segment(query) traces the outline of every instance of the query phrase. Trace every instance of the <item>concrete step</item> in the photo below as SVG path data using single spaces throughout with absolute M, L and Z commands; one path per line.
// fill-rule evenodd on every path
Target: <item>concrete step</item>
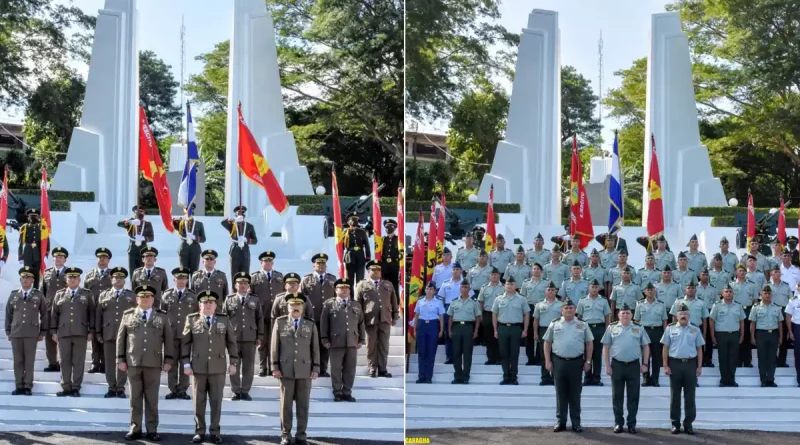
M 489 375 L 483 374 L 471 375 L 470 381 L 470 385 L 478 385 L 482 384 L 493 385 L 498 385 L 502 378 L 502 372 L 495 375 Z M 742 375 L 736 374 L 736 382 L 742 387 L 760 387 L 760 379 L 758 375 Z M 710 386 L 717 387 L 720 379 L 719 375 L 708 375 L 704 374 L 698 378 L 699 387 Z M 796 376 L 775 376 L 775 383 L 781 387 L 797 387 Z M 538 385 L 540 381 L 540 376 L 536 375 L 518 375 L 519 385 Z M 432 379 L 433 383 L 449 384 L 453 379 L 453 373 L 435 373 Z M 416 381 L 418 375 L 412 374 L 406 374 L 406 384 Z M 605 385 L 610 387 L 611 383 L 611 377 L 606 375 L 602 375 L 601 380 Z M 669 381 L 669 377 L 661 376 L 659 382 L 663 385 L 668 385 Z
M 502 367 L 499 365 L 485 365 L 481 364 L 477 365 L 473 364 L 470 371 L 471 376 L 482 375 L 502 375 Z M 518 369 L 518 376 L 541 376 L 541 366 L 523 366 L 521 363 Z M 757 366 L 753 368 L 736 368 L 736 376 L 758 376 L 759 372 Z M 434 368 L 434 374 L 452 375 L 453 369 L 452 365 L 437 364 Z M 797 374 L 795 368 L 793 366 L 786 368 L 776 368 L 775 373 L 776 376 L 788 376 L 793 377 Z M 719 367 L 711 368 L 703 367 L 703 376 L 720 376 Z M 409 363 L 409 374 L 416 374 L 419 369 L 418 362 Z
M 473 366 L 484 363 L 487 357 L 484 349 L 480 352 L 476 349 L 473 353 Z M 437 349 L 434 361 L 437 363 L 444 363 L 446 360 L 446 354 L 444 345 L 439 345 Z M 527 356 L 523 347 L 518 358 L 520 365 L 524 365 L 527 361 Z M 789 350 L 787 356 L 787 363 L 793 366 L 794 360 L 794 355 L 792 350 Z M 753 364 L 757 363 L 757 352 L 754 348 L 751 352 L 753 357 Z M 719 358 L 717 350 L 715 350 L 712 359 L 713 363 L 717 363 Z M 416 364 L 418 358 L 417 354 L 412 354 L 409 361 Z

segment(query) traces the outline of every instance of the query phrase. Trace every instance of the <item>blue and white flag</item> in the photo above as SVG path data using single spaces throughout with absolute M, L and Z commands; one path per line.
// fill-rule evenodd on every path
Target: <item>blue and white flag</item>
M 609 184 L 609 201 L 610 207 L 609 212 L 608 233 L 613 234 L 621 230 L 624 222 L 623 199 L 622 183 L 620 169 L 620 163 L 618 145 L 618 136 L 615 130 L 615 135 L 612 158 L 612 169 Z
M 182 177 L 179 189 L 178 198 L 178 204 L 188 210 L 188 215 L 192 215 L 193 211 L 191 205 L 195 201 L 197 179 L 196 179 L 199 160 L 199 156 L 191 114 L 191 106 L 187 102 L 187 124 L 188 128 L 187 153 L 187 158 Z

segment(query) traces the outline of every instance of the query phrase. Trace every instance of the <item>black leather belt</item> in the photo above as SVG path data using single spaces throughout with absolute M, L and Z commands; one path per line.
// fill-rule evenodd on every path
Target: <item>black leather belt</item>
M 644 326 L 646 330 L 647 329 L 652 329 L 663 328 L 663 326 L 662 325 L 659 325 L 655 326 Z
M 470 325 L 474 324 L 474 321 L 454 321 L 455 324 L 466 325 L 466 324 L 470 324 Z
M 728 334 L 739 333 L 738 329 L 737 331 L 716 331 L 716 333 L 724 333 Z
M 593 323 L 588 325 L 592 328 L 595 328 L 599 326 L 605 326 L 605 323 Z
M 570 358 L 564 357 L 559 356 L 555 354 L 553 354 L 553 356 L 562 360 L 569 361 L 581 359 L 583 359 L 583 354 L 575 357 Z
M 523 326 L 523 323 L 498 323 L 499 326 L 504 326 L 508 327 L 517 326 Z
M 631 361 L 623 361 L 613 358 L 612 361 L 626 365 L 628 365 L 634 363 L 638 363 L 640 359 L 636 359 Z
M 764 329 L 756 329 L 756 331 L 760 331 L 769 333 L 773 333 L 774 331 L 778 331 L 778 329 L 768 329 L 770 330 Z
M 694 362 L 692 361 L 697 361 L 697 357 L 689 358 L 679 358 L 669 357 L 670 360 L 674 360 L 679 361 L 683 363 Z

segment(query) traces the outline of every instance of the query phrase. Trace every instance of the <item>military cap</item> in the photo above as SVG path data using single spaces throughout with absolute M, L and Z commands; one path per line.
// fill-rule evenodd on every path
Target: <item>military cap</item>
M 779 240 L 777 236 L 772 239 L 772 244 L 775 245 L 780 245 L 782 244 L 780 240 Z
M 459 262 L 453 262 L 451 268 L 454 269 L 463 269 L 463 268 Z
M 733 291 L 733 289 L 730 283 L 727 283 L 723 286 L 722 290 L 729 290 Z
M 301 278 L 298 273 L 291 272 L 284 275 L 284 283 L 289 283 L 294 282 L 299 283 L 301 279 Z
M 134 291 L 138 298 L 139 297 L 154 296 L 156 292 L 156 290 L 154 287 L 146 285 L 142 285 L 135 288 Z
M 109 259 L 112 258 L 112 254 L 110 250 L 109 249 L 104 247 L 99 247 L 101 248 L 96 249 L 95 254 L 96 257 L 105 256 L 107 256 Z
M 687 247 L 691 241 L 698 241 L 698 239 L 696 235 L 697 234 L 693 234 L 688 243 L 687 242 Z
M 660 241 L 666 242 L 667 241 L 664 235 L 662 234 L 663 235 L 659 235 L 656 239 L 657 242 Z
M 625 272 L 633 273 L 632 272 L 632 267 L 628 265 L 627 265 L 620 271 Z
M 708 267 L 703 267 L 700 271 L 699 273 L 702 274 L 708 274 L 710 273 Z
M 64 272 L 65 276 L 70 277 L 80 277 L 83 273 L 82 269 L 81 269 L 77 267 L 67 267 Z
M 347 217 L 347 221 L 356 220 L 354 221 L 359 221 L 360 219 L 357 213 L 355 212 L 351 212 Z
M 34 271 L 34 269 L 29 266 L 25 266 L 21 268 L 20 268 L 18 273 L 20 277 L 33 277 L 35 276 Z
M 663 272 L 671 272 L 672 270 L 671 266 L 668 264 L 666 265 L 665 265 L 662 271 Z
M 219 295 L 215 292 L 211 290 L 205 290 L 207 291 L 200 292 L 197 296 L 197 301 L 202 303 L 206 303 L 215 302 L 219 299 Z
M 286 298 L 287 303 L 291 305 L 294 304 L 304 304 L 308 301 L 304 294 L 300 293 L 295 293 L 293 294 L 287 294 L 287 300 Z
M 211 249 L 207 249 L 202 252 L 201 255 L 202 258 L 207 259 L 207 257 L 213 257 L 210 259 L 215 259 L 218 257 L 218 253 L 215 250 Z
M 470 285 L 469 281 L 465 278 L 461 281 L 460 285 L 463 286 L 470 286 Z
M 479 256 L 486 256 L 488 255 L 486 251 L 483 249 L 481 249 L 479 253 Z
M 596 248 L 593 248 L 590 254 L 592 256 L 599 256 L 599 253 Z
M 268 259 L 274 259 L 276 256 L 274 252 L 270 251 L 265 251 L 259 255 L 259 261 L 264 261 Z
M 618 255 L 623 255 L 628 256 L 629 254 L 627 249 L 626 248 L 623 248 L 619 249 Z
M 473 238 L 473 236 L 472 232 L 467 232 L 465 235 L 465 239 L 468 238 Z
M 436 289 L 436 283 L 432 280 L 431 280 L 426 284 L 426 288 L 429 288 Z
M 519 245 L 516 251 L 516 253 L 525 253 L 525 249 L 524 248 L 522 245 Z
M 388 219 L 384 221 L 383 224 L 384 227 L 388 226 L 390 224 L 397 226 L 397 222 L 393 219 Z
M 646 290 L 651 290 L 655 289 L 655 287 L 652 282 L 648 282 L 646 286 L 643 288 Z
M 572 265 L 570 266 L 573 267 L 582 267 L 578 261 L 576 260 L 574 260 Z
M 450 254 L 452 253 L 449 248 L 445 247 L 444 246 L 443 253 L 444 254 Z
M 553 247 L 552 252 L 553 253 L 560 253 L 561 251 L 560 247 L 557 245 Z
M 239 282 L 245 282 L 250 283 L 251 279 L 250 274 L 246 272 L 239 272 L 233 276 L 233 279 L 234 283 Z
M 678 311 L 689 311 L 689 307 L 684 303 L 681 303 L 678 308 Z
M 495 267 L 491 267 L 490 272 L 490 274 L 500 274 L 500 271 Z
M 498 242 L 500 240 L 505 240 L 504 235 L 502 234 L 498 234 L 497 237 Z
M 366 268 L 371 270 L 375 269 L 380 270 L 382 267 L 380 262 L 376 260 L 372 260 L 368 262 L 365 264 Z
M 504 282 L 508 283 L 512 283 L 516 284 L 516 281 L 514 277 L 513 276 L 509 276 L 509 278 Z
M 720 240 L 720 244 L 728 244 L 729 242 L 727 238 L 723 236 Z
M 739 263 L 736 265 L 736 269 L 745 269 L 746 271 L 746 267 L 743 264 Z
M 26 214 L 27 216 L 34 215 L 40 216 L 40 210 L 38 209 L 30 209 L 26 211 Z
M 190 269 L 180 266 L 176 268 L 174 268 L 171 272 L 174 278 L 188 278 L 190 274 Z
M 572 306 L 574 307 L 575 305 L 571 299 L 567 297 L 563 301 L 562 307 Z
M 714 260 L 722 260 L 722 256 L 721 253 L 715 253 L 712 258 Z
M 128 275 L 128 271 L 123 267 L 119 266 L 117 267 L 111 268 L 110 273 L 112 277 L 116 277 L 127 278 L 129 274 Z
M 782 255 L 792 255 L 792 250 L 791 252 L 788 248 L 784 248 L 782 251 Z
M 765 284 L 760 291 L 766 293 L 770 293 L 772 292 L 771 288 L 769 284 Z
M 147 255 L 152 255 L 157 257 L 158 255 L 158 250 L 155 248 L 151 246 L 144 247 L 146 248 L 141 249 L 141 256 L 143 257 Z
M 648 251 L 645 256 L 647 258 L 654 258 L 654 255 L 652 251 Z
M 311 257 L 312 264 L 313 263 L 320 262 L 325 264 L 328 260 L 328 255 L 324 253 L 318 253 Z
M 748 254 L 746 257 L 747 262 L 748 261 L 752 259 L 753 260 L 757 261 L 757 257 L 753 255 Z
M 780 271 L 780 265 L 776 264 L 770 268 L 770 271 Z
M 557 289 L 557 287 L 552 280 L 550 280 L 547 285 L 546 288 L 547 289 Z
M 136 213 L 136 212 L 140 211 L 144 212 L 146 209 L 142 206 L 138 205 L 134 205 L 132 208 L 132 212 Z
M 630 311 L 632 310 L 628 304 L 626 303 L 624 303 L 619 310 L 622 311 Z
M 541 233 L 537 233 L 537 234 L 534 240 L 544 240 L 543 235 L 542 237 Z
M 677 258 L 679 259 L 684 258 L 688 258 L 685 252 L 684 253 L 683 251 L 679 253 Z
M 62 247 L 57 247 L 53 249 L 52 250 L 51 254 L 54 256 L 61 256 L 68 257 L 69 255 L 68 250 Z
M 348 280 L 342 279 L 337 279 L 334 284 L 335 288 L 343 287 L 348 289 L 351 288 L 350 282 Z
M 236 206 L 233 210 L 234 213 L 240 212 L 244 213 L 247 211 L 247 207 L 242 205 L 238 205 L 240 206 Z
M 601 285 L 599 281 L 595 278 L 593 278 L 589 284 L 593 286 L 599 286 Z
M 686 284 L 685 287 L 696 287 L 696 282 L 694 276 L 692 276 Z

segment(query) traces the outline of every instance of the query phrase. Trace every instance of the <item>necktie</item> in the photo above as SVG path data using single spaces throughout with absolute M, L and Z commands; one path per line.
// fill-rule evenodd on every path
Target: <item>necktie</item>
M 146 312 L 142 312 L 142 319 L 145 323 L 147 320 L 147 314 Z
M 299 324 L 299 320 L 294 320 L 294 328 L 296 332 L 297 329 Z
M 376 288 L 379 287 L 379 281 L 375 281 L 374 284 L 375 282 L 375 286 Z
M 207 326 L 210 328 L 211 324 L 211 317 L 209 316 L 207 316 L 206 319 Z
M 269 273 L 268 271 L 268 281 L 271 281 L 272 276 L 270 271 Z
M 150 278 L 151 274 L 151 270 L 147 270 L 147 278 Z
M 324 282 L 324 275 L 320 275 L 319 278 L 319 280 L 321 283 Z
M 105 273 L 105 269 L 101 270 L 100 271 L 100 276 L 103 277 Z
M 178 300 L 180 300 L 182 298 L 183 292 L 184 291 L 179 291 L 178 294 Z
M 61 270 L 59 270 L 61 269 L 57 270 L 57 278 L 59 278 L 61 274 Z
M 209 279 L 210 279 L 211 275 L 211 272 L 207 272 L 206 274 L 206 278 Z
M 76 295 L 76 291 L 74 289 L 72 292 L 72 297 L 73 299 Z
M 28 297 L 29 292 L 25 291 L 27 292 L 24 292 L 24 298 L 23 296 L 24 301 L 26 301 Z
M 118 290 L 116 292 L 116 297 L 119 298 L 121 294 L 121 292 L 122 291 Z
M 346 308 L 347 306 L 348 301 L 346 300 L 342 300 L 342 307 Z

